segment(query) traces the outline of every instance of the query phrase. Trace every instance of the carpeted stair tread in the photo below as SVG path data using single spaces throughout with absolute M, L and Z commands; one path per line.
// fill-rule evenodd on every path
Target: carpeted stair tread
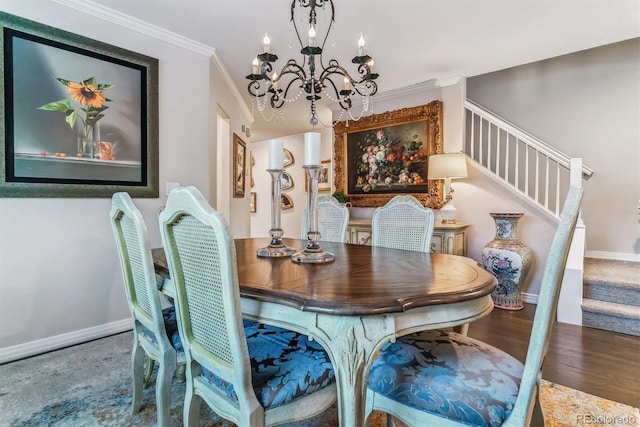
M 590 258 L 585 258 L 584 263 L 584 283 L 605 283 L 619 286 L 632 288 L 640 290 L 640 262 L 615 260 L 610 260 Z
M 584 298 L 582 306 L 585 311 L 598 312 L 596 313 L 614 314 L 623 317 L 640 320 L 640 307 L 632 306 L 605 301 L 589 299 Z
M 636 336 L 640 336 L 640 307 L 614 303 L 613 302 L 584 299 L 582 304 L 583 320 L 583 326 L 619 333 Z
M 582 314 L 584 326 L 625 334 L 640 336 L 640 262 L 591 258 L 585 258 L 584 262 Z
M 583 298 L 588 299 L 606 301 L 616 303 L 623 303 L 630 306 L 636 306 L 640 310 L 640 284 L 620 283 L 588 280 L 584 280 L 584 287 Z

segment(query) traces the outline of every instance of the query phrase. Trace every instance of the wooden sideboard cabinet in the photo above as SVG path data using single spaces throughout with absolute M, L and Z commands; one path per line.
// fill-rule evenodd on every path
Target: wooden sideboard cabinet
M 430 244 L 431 251 L 435 253 L 444 253 L 463 256 L 466 256 L 467 250 L 467 238 L 466 234 L 467 230 L 470 225 L 466 223 L 459 222 L 452 224 L 444 224 L 440 222 L 436 222 L 434 225 L 434 230 Z
M 466 256 L 467 249 L 466 234 L 469 224 L 460 222 L 453 224 L 444 224 L 437 221 L 434 225 L 434 230 L 430 245 L 431 251 L 435 253 L 443 253 Z M 371 244 L 371 220 L 367 219 L 350 219 L 347 230 L 346 243 L 369 245 Z
M 350 243 L 362 245 L 371 245 L 371 220 L 367 219 L 350 219 L 347 229 L 346 236 L 346 243 Z

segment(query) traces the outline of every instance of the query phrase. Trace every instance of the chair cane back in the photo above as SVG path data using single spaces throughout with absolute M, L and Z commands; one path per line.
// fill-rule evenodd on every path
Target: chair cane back
M 202 400 L 220 416 L 242 427 L 280 424 L 310 417 L 322 412 L 334 402 L 336 397 L 334 373 L 328 356 L 318 344 L 295 332 L 242 319 L 237 271 L 235 245 L 224 216 L 212 209 L 197 188 L 189 187 L 170 192 L 166 207 L 160 215 L 161 235 L 168 261 L 170 276 L 175 285 L 178 321 L 187 360 L 187 383 L 183 414 L 185 426 L 199 425 L 200 408 Z
M 372 246 L 379 246 L 391 248 L 425 252 L 429 252 L 429 247 L 434 228 L 434 212 L 430 209 L 423 206 L 415 197 L 408 195 L 399 195 L 392 198 L 388 203 L 374 211 L 372 218 Z
M 347 228 L 349 221 L 349 210 L 345 205 L 341 204 L 332 196 L 322 196 L 317 198 L 318 231 L 320 232 L 320 241 L 325 241 L 343 243 L 345 242 Z M 304 209 L 302 220 L 301 240 L 307 240 L 308 225 L 308 208 Z
M 141 214 L 127 193 L 121 192 L 113 195 L 110 216 L 123 275 L 127 299 L 134 323 L 133 333 L 134 341 L 132 353 L 133 377 L 133 391 L 132 414 L 136 413 L 140 410 L 145 379 L 144 371 L 145 353 L 149 358 L 149 366 L 153 368 L 153 360 L 159 365 L 156 383 L 157 425 L 162 426 L 170 426 L 170 400 L 172 379 L 178 364 L 185 364 L 185 358 L 178 330 L 174 308 L 162 309 L 158 288 L 164 280 L 155 274 L 147 228 Z
M 399 338 L 395 343 L 387 345 L 373 365 L 369 376 L 366 408 L 368 417 L 373 410 L 381 410 L 412 426 L 456 426 L 463 425 L 486 426 L 542 426 L 544 422 L 538 396 L 543 365 L 557 308 L 560 288 L 569 251 L 578 216 L 583 190 L 578 188 L 570 188 L 546 263 L 527 353 L 524 365 L 506 352 L 475 339 L 452 332 L 435 331 Z

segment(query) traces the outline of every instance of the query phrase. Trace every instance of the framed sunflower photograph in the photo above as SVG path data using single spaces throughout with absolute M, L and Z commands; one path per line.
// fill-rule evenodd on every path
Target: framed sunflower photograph
M 0 197 L 109 197 L 117 191 L 127 191 L 134 197 L 158 197 L 158 60 L 150 57 L 11 15 L 0 12 L 0 75 L 2 92 L 0 110 L 3 129 L 0 145 Z

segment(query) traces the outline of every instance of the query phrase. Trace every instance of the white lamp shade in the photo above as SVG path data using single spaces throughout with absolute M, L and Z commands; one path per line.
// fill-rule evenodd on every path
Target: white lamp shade
M 428 157 L 428 179 L 462 178 L 466 178 L 468 176 L 466 159 L 466 155 L 463 153 L 448 153 L 444 154 L 432 155 Z

